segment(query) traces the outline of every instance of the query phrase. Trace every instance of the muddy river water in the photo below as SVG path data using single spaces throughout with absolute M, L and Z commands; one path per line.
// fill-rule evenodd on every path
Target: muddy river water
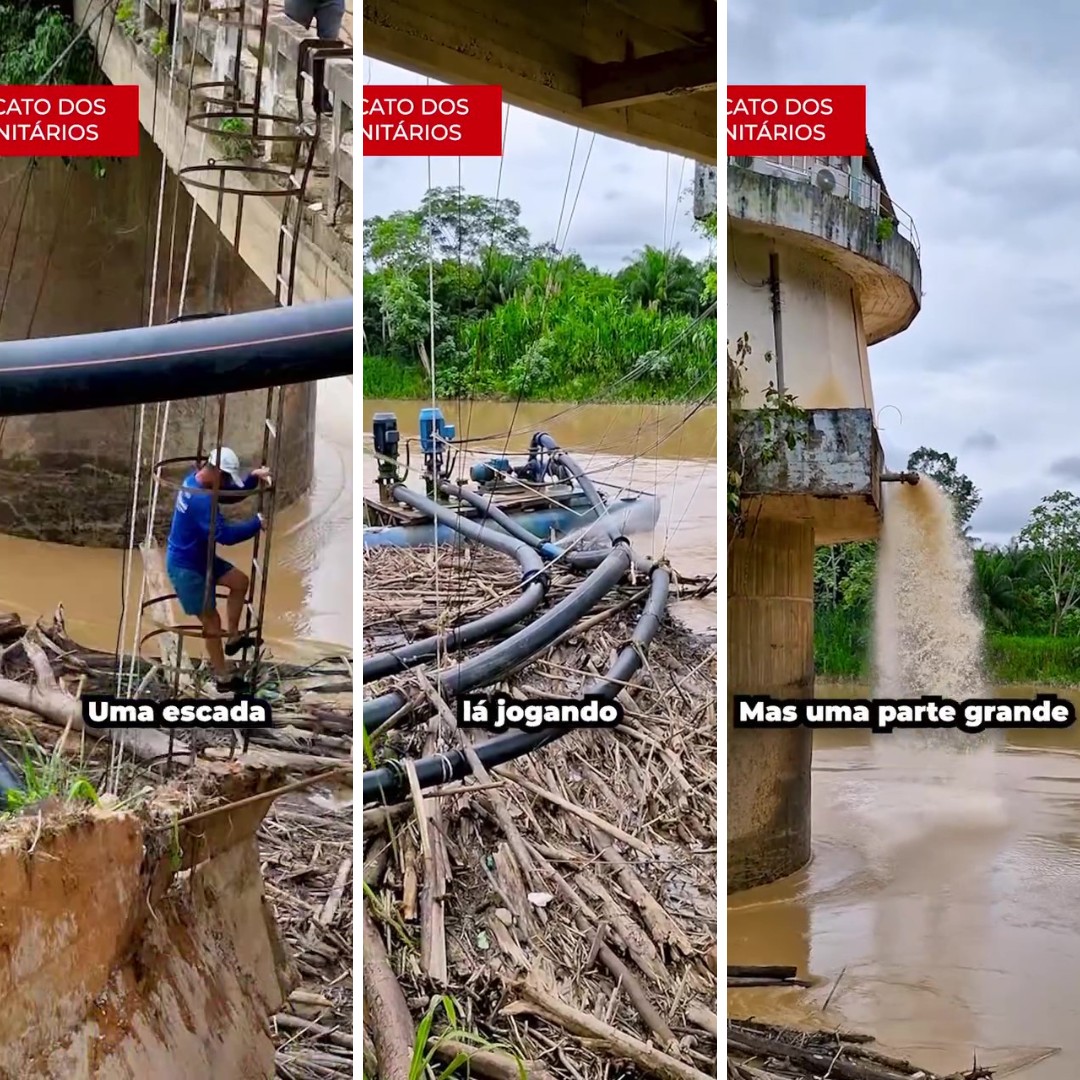
M 864 1031 L 923 1066 L 945 1072 L 971 1068 L 973 1052 L 981 1065 L 999 1065 L 1002 1078 L 1010 1065 L 1030 1064 L 1018 1073 L 1026 1080 L 1075 1080 L 1080 1074 L 1080 784 L 1080 732 L 1075 728 L 1051 733 L 1017 732 L 966 755 L 925 742 L 902 744 L 902 736 L 826 731 L 814 742 L 813 860 L 805 870 L 778 883 L 729 898 L 729 963 L 796 965 L 817 983 L 811 990 L 731 990 L 728 1015 Z M 818 684 L 818 697 L 865 697 L 867 688 Z M 1010 687 L 1001 696 L 1029 698 L 1046 688 Z M 1080 708 L 1080 692 L 1060 692 Z
M 450 423 L 456 424 L 456 439 L 479 439 L 455 473 L 464 476 L 473 460 L 524 452 L 534 431 L 546 431 L 573 455 L 607 493 L 623 487 L 659 494 L 661 501 L 659 519 L 653 533 L 631 537 L 641 554 L 667 557 L 676 571 L 686 576 L 710 576 L 716 574 L 717 524 L 716 407 L 702 408 L 688 418 L 692 405 L 589 404 L 535 403 L 451 401 L 438 403 Z M 426 402 L 364 399 L 364 495 L 375 495 L 376 465 L 371 453 L 370 428 L 374 412 L 395 412 L 404 439 L 418 434 L 418 413 Z M 683 601 L 672 608 L 694 630 L 703 632 L 715 629 L 716 601 L 714 595 L 704 599 Z M 421 491 L 422 486 L 414 476 L 409 483 Z
M 267 641 L 274 655 L 292 659 L 312 658 L 331 647 L 352 645 L 353 506 L 352 501 L 352 380 L 345 377 L 322 382 L 318 392 L 313 485 L 306 497 L 278 515 L 272 543 L 272 566 L 267 595 Z M 51 613 L 62 602 L 70 636 L 84 645 L 109 650 L 115 649 L 123 594 L 123 552 L 116 550 L 84 548 L 40 542 L 0 535 L 0 609 L 18 612 L 26 622 Z M 136 555 L 129 593 L 129 613 L 137 608 L 141 569 Z M 229 559 L 244 568 L 250 563 L 249 544 L 230 549 Z M 172 507 L 158 509 L 162 521 Z M 133 637 L 129 622 L 128 648 Z

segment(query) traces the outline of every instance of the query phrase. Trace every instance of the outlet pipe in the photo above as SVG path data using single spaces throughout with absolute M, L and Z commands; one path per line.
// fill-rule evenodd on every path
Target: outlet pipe
M 883 471 L 880 475 L 881 482 L 894 482 L 911 484 L 913 486 L 918 484 L 920 479 L 920 473 L 913 471 L 895 472 Z
M 14 341 L 0 344 L 0 416 L 47 414 L 186 399 L 200 393 L 227 394 L 330 378 L 353 372 L 353 307 L 352 298 L 92 334 Z
M 374 655 L 363 662 L 363 683 L 403 671 L 420 662 L 443 653 L 454 652 L 507 630 L 530 616 L 539 606 L 545 597 L 549 583 L 541 556 L 531 543 L 526 543 L 462 516 L 401 485 L 396 485 L 392 492 L 393 498 L 445 524 L 461 536 L 514 558 L 522 568 L 522 593 L 510 603 L 477 619 L 454 628 L 444 634 L 431 636 Z
M 652 568 L 649 593 L 645 608 L 635 627 L 631 639 L 620 651 L 601 679 L 585 687 L 584 695 L 612 699 L 642 666 L 644 656 L 658 632 L 666 606 L 671 576 L 665 567 L 657 565 Z M 474 747 L 477 757 L 488 770 L 532 752 L 578 729 L 568 725 L 558 729 L 542 731 L 516 731 L 494 737 Z M 392 803 L 400 800 L 407 792 L 408 780 L 404 767 L 399 760 L 363 774 L 363 799 L 365 805 L 372 802 Z M 425 788 L 462 779 L 473 771 L 463 749 L 456 750 L 418 760 L 414 764 L 420 787 Z
M 548 646 L 575 623 L 619 583 L 635 560 L 627 540 L 620 540 L 612 548 L 598 567 L 564 599 L 516 633 L 483 652 L 439 673 L 438 684 L 447 700 L 496 682 L 503 674 Z M 364 729 L 371 732 L 408 703 L 402 691 L 395 690 L 365 702 L 363 710 Z

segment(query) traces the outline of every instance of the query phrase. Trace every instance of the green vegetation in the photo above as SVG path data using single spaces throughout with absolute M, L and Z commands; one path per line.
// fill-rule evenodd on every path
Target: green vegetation
M 139 15 L 138 10 L 133 0 L 120 0 L 115 10 L 114 17 L 116 23 L 124 33 L 133 38 L 139 31 Z
M 562 252 L 553 244 L 533 245 L 516 202 L 470 195 L 455 187 L 428 191 L 418 208 L 364 221 L 363 329 L 365 342 L 364 395 L 371 397 L 426 397 L 431 393 L 431 340 L 435 341 L 435 384 L 438 397 L 502 398 L 572 401 L 692 400 L 716 394 L 715 261 L 696 264 L 678 251 L 645 247 L 614 276 L 586 266 L 578 254 Z M 705 223 L 701 230 L 715 237 L 715 220 Z
M 98 794 L 90 780 L 61 754 L 58 748 L 49 754 L 35 742 L 24 743 L 21 766 L 24 786 L 20 791 L 7 791 L 6 802 L 0 813 L 15 813 L 51 798 L 58 798 L 70 803 L 98 803 Z
M 990 676 L 996 683 L 1080 684 L 1080 496 L 1061 490 L 1045 496 L 1032 511 L 1027 523 L 1012 542 L 1002 547 L 983 545 L 970 535 L 969 521 L 982 500 L 979 492 L 951 455 L 923 447 L 911 454 L 906 467 L 932 477 L 952 499 L 958 525 L 973 547 L 974 571 L 972 586 L 987 632 L 986 660 Z M 815 558 L 815 656 L 817 673 L 826 678 L 866 678 L 871 646 L 872 605 L 876 558 L 875 543 L 858 543 L 818 549 Z
M 33 85 L 42 84 L 92 85 L 101 81 L 91 34 L 79 37 L 77 28 L 58 6 L 41 4 L 33 0 L 0 0 L 0 85 Z M 106 162 L 123 159 L 94 157 L 80 160 L 101 180 L 106 174 Z M 75 160 L 63 158 L 69 168 L 77 167 Z
M 0 85 L 35 85 L 48 77 L 49 83 L 86 85 L 95 82 L 96 62 L 93 44 L 89 36 L 82 37 L 70 50 L 53 71 L 53 65 L 73 43 L 77 32 L 74 25 L 57 6 L 41 4 L 32 0 L 9 0 L 0 3 Z
M 409 1080 L 426 1080 L 430 1075 L 442 1080 L 470 1075 L 469 1062 L 473 1054 L 483 1051 L 495 1051 L 511 1057 L 516 1066 L 520 1080 L 527 1080 L 522 1060 L 510 1048 L 485 1038 L 462 1027 L 457 1004 L 452 996 L 444 994 L 435 997 L 417 1027 L 409 1073 Z M 436 1059 L 440 1048 L 448 1040 L 472 1049 L 458 1051 L 453 1058 L 440 1067 Z M 432 1033 L 436 1018 L 440 1011 L 444 1013 L 447 1026 L 436 1035 Z
M 220 129 L 223 134 L 222 143 L 223 154 L 228 159 L 243 159 L 251 156 L 253 152 L 253 145 L 250 137 L 252 129 L 250 122 L 240 117 L 227 117 L 220 122 Z
M 745 332 L 736 340 L 734 351 L 729 340 L 727 351 L 728 467 L 727 498 L 727 516 L 730 540 L 741 533 L 744 522 L 742 512 L 742 495 L 744 479 L 752 470 L 776 461 L 785 450 L 793 449 L 800 438 L 801 429 L 798 422 L 805 414 L 793 395 L 786 390 L 782 392 L 770 380 L 760 402 L 749 401 L 744 381 L 747 358 L 753 353 L 749 335 Z M 775 359 L 767 350 L 764 355 L 765 362 L 771 365 Z

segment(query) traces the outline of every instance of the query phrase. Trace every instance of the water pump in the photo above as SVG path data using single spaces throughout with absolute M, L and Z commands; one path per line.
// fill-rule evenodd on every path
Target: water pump
M 498 483 L 500 476 L 514 474 L 509 458 L 493 458 L 486 461 L 473 465 L 470 471 L 470 478 L 473 482 L 482 487 L 493 486 Z
M 399 468 L 400 438 L 396 415 L 391 412 L 378 412 L 373 416 L 372 423 L 373 445 L 378 467 L 377 481 L 381 503 L 388 504 L 392 501 L 390 493 L 395 485 L 404 481 L 404 476 Z
M 424 462 L 424 476 L 429 498 L 437 498 L 440 483 L 450 478 L 456 456 L 450 452 L 449 447 L 455 436 L 456 430 L 454 425 L 447 423 L 440 409 L 436 407 L 429 407 L 421 410 L 419 416 L 420 443 Z

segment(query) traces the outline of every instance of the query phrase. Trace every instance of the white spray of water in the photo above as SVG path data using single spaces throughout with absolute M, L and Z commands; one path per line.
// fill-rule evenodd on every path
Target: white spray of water
M 976 609 L 972 587 L 973 560 L 968 543 L 957 528 L 950 499 L 934 481 L 922 476 L 918 485 L 888 485 L 885 498 L 884 528 L 878 550 L 874 634 L 875 699 L 909 699 L 932 695 L 955 701 L 992 696 L 984 673 L 982 621 Z M 869 786 L 853 779 L 838 796 L 854 817 L 860 843 L 876 870 L 898 870 L 901 857 L 926 859 L 926 838 L 943 829 L 994 830 L 1006 824 L 1004 803 L 997 791 L 993 733 L 970 734 L 958 729 L 928 730 L 922 729 L 873 736 L 875 766 Z
M 989 696 L 984 674 L 982 621 L 975 607 L 972 586 L 973 560 L 969 546 L 957 527 L 950 499 L 935 482 L 923 476 L 918 485 L 889 485 L 885 494 L 884 529 L 879 547 L 875 602 L 874 646 L 875 696 L 881 698 L 912 698 L 931 694 L 954 700 Z

